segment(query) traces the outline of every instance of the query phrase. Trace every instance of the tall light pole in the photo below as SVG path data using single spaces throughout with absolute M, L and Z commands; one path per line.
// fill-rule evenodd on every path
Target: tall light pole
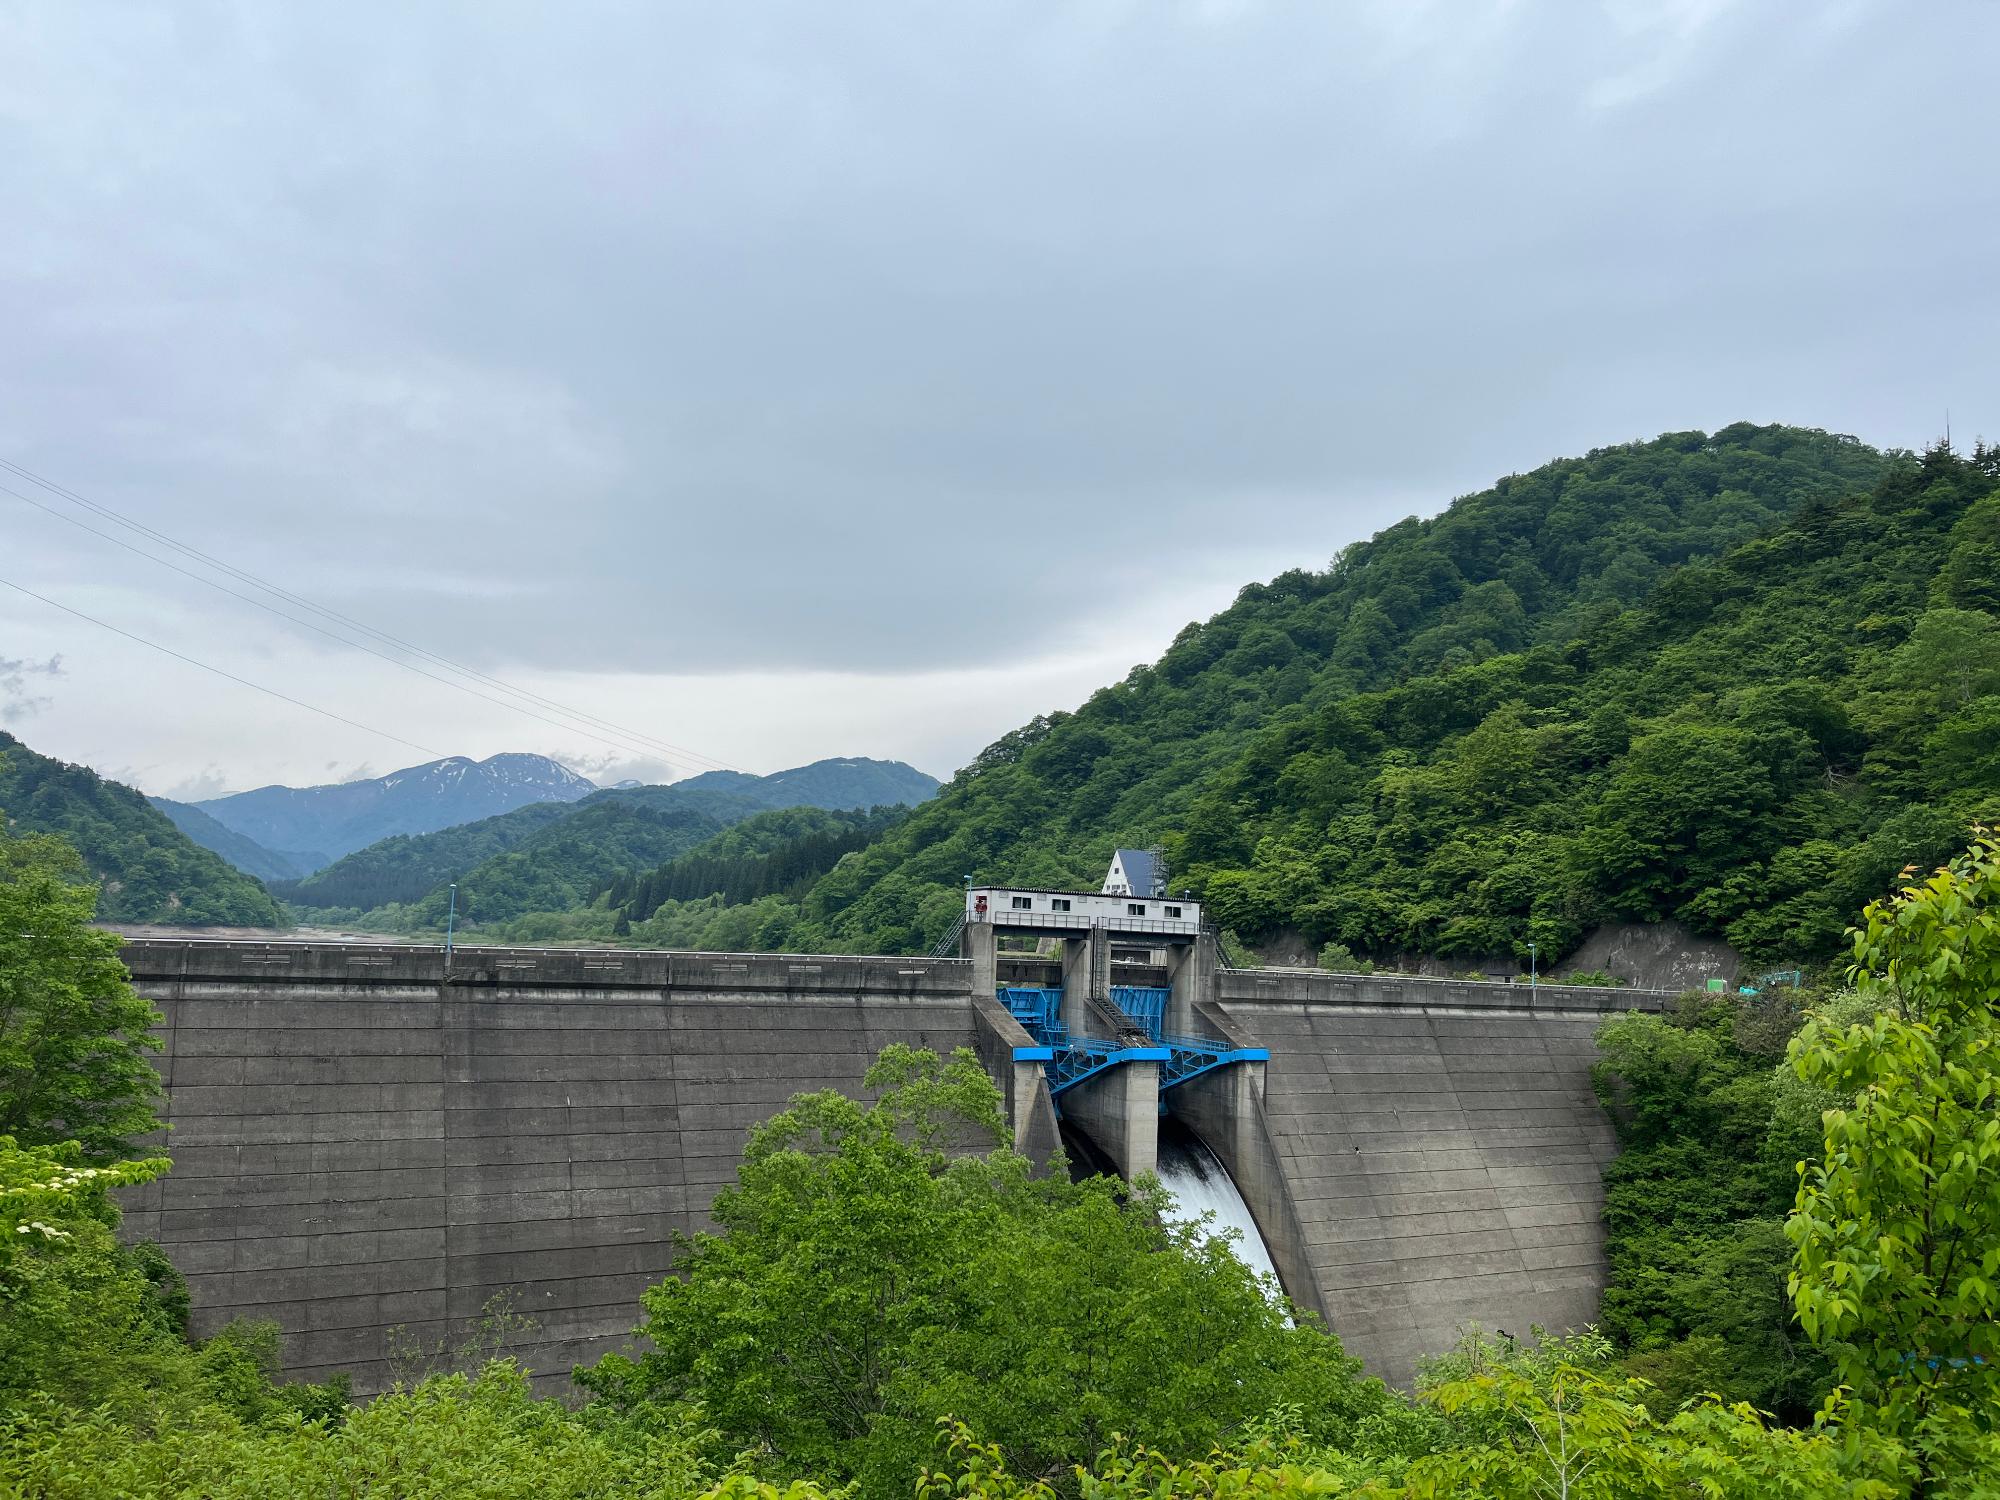
M 453 951 L 453 937 L 455 926 L 456 886 L 455 882 L 449 886 L 450 898 L 448 913 L 447 932 L 445 938 L 445 949 L 446 967 L 449 968 Z
M 1537 990 L 1537 945 L 1531 940 L 1528 944 L 1528 950 L 1530 957 L 1531 971 L 1530 975 L 1531 983 L 1531 1002 Z

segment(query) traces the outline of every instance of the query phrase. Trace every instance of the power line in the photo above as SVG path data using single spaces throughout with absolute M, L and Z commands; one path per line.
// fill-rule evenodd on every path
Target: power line
M 704 764 L 719 769 L 742 770 L 730 763 L 622 726 L 501 680 L 330 609 L 87 498 L 8 459 L 0 458 L 0 467 L 69 502 L 270 595 L 459 674 L 484 682 L 509 694 L 620 735 L 691 766 Z
M 637 742 L 621 742 L 582 725 L 564 723 L 521 705 L 488 695 L 466 684 L 436 674 L 330 630 L 161 557 L 5 485 L 0 485 L 0 492 L 83 531 L 195 581 L 347 647 L 358 650 L 434 682 L 465 693 L 510 711 L 521 713 L 569 733 L 579 733 L 624 753 L 653 753 L 650 746 Z
M 5 578 L 0 578 L 0 584 L 51 607 L 178 660 L 285 702 L 357 729 L 377 735 L 436 758 L 444 758 L 444 753 L 306 702 L 206 663 L 47 597 Z

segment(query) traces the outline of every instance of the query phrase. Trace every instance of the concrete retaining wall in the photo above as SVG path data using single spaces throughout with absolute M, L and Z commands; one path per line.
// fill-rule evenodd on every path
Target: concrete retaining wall
M 1381 977 L 1229 971 L 1220 975 L 1218 1008 L 1234 1030 L 1271 1049 L 1263 1105 L 1289 1203 L 1260 1205 L 1252 1196 L 1265 1174 L 1239 1172 L 1239 1184 L 1261 1224 L 1295 1214 L 1319 1307 L 1349 1349 L 1385 1380 L 1406 1385 L 1423 1355 L 1447 1350 L 1466 1321 L 1526 1336 L 1534 1324 L 1559 1333 L 1594 1321 L 1604 1279 L 1601 1172 L 1616 1146 L 1589 1084 L 1596 1027 L 1608 1013 L 1662 1007 L 1670 996 L 1625 990 L 1540 989 L 1531 1008 L 1525 987 Z
M 619 1344 L 639 1317 L 639 1292 L 665 1275 L 675 1234 L 701 1227 L 717 1189 L 734 1178 L 747 1130 L 803 1090 L 855 1089 L 879 1049 L 897 1041 L 944 1050 L 976 1043 L 966 964 L 956 961 L 460 950 L 448 981 L 435 949 L 134 942 L 123 953 L 140 991 L 164 1010 L 172 1174 L 126 1197 L 128 1233 L 157 1238 L 188 1278 L 202 1332 L 237 1314 L 275 1319 L 284 1331 L 287 1366 L 305 1378 L 345 1369 L 365 1392 L 387 1379 L 386 1338 L 396 1324 L 420 1342 L 456 1344 L 494 1293 L 509 1289 L 540 1327 L 517 1351 L 535 1369 L 554 1376 Z

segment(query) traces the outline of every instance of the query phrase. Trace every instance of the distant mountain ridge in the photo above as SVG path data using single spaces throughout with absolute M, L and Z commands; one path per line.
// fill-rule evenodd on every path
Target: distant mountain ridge
M 550 758 L 533 754 L 501 753 L 478 762 L 458 755 L 366 780 L 303 788 L 276 785 L 188 804 L 230 832 L 295 865 L 294 874 L 305 874 L 388 836 L 426 833 L 475 821 L 534 803 L 579 801 L 597 790 L 594 784 Z M 190 834 L 201 842 L 203 834 L 191 827 Z
M 99 888 L 97 915 L 100 920 L 198 926 L 209 925 L 277 926 L 282 921 L 280 910 L 257 881 L 191 839 L 136 789 L 102 777 L 89 768 L 40 755 L 9 734 L 0 731 L 0 814 L 15 831 L 58 834 L 73 843 Z
M 437 907 L 448 882 L 459 883 L 459 911 L 497 920 L 529 911 L 567 909 L 623 872 L 643 871 L 676 857 L 710 836 L 758 812 L 805 806 L 837 811 L 919 804 L 936 795 L 940 782 L 905 763 L 844 756 L 760 776 L 734 771 L 710 772 L 665 786 L 627 785 L 598 790 L 569 806 L 529 805 L 461 826 L 380 840 L 276 892 L 295 906 L 368 910 L 393 904 Z
M 269 849 L 227 827 L 195 805 L 150 795 L 146 799 L 194 842 L 219 855 L 238 869 L 265 881 L 281 881 L 299 878 L 314 867 L 313 856 Z
M 803 766 L 759 776 L 733 771 L 712 771 L 671 784 L 673 789 L 684 791 L 718 791 L 749 797 L 765 807 L 815 806 L 831 810 L 851 810 L 879 806 L 918 805 L 936 795 L 941 782 L 905 763 L 860 757 L 827 758 Z

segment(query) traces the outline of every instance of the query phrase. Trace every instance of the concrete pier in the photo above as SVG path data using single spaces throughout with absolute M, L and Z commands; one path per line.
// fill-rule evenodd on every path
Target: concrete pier
M 1074 1122 L 1118 1166 L 1120 1175 L 1128 1179 L 1157 1172 L 1160 1099 L 1159 1063 L 1152 1061 L 1137 1061 L 1108 1069 L 1066 1091 L 1061 1097 L 1064 1117 Z

